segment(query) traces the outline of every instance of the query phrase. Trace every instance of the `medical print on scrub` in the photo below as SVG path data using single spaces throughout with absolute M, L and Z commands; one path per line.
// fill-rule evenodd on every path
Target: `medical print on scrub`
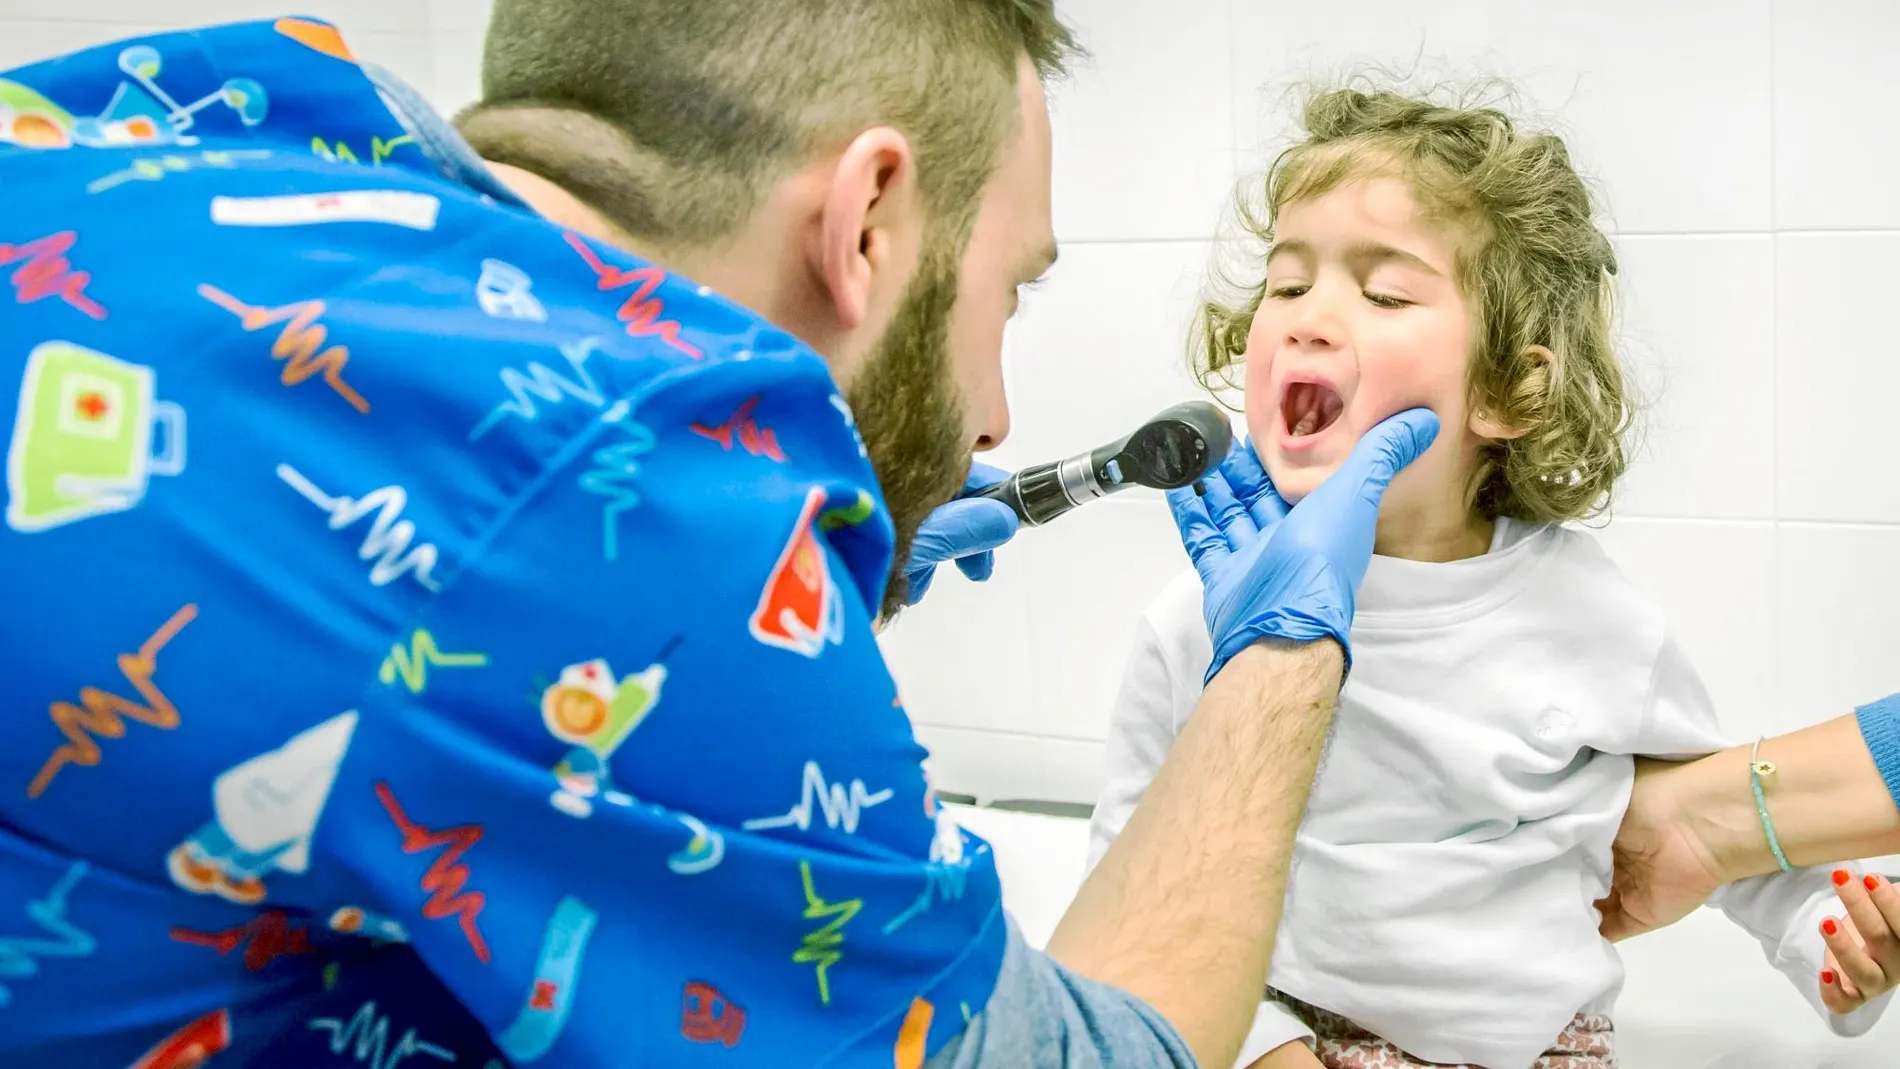
M 929 796 L 867 621 L 891 536 L 860 436 L 821 356 L 706 288 L 443 180 L 428 131 L 395 114 L 331 27 L 295 18 L 158 35 L 0 76 L 0 139 L 36 151 L 0 153 L 0 185 L 34 174 L 30 229 L 0 223 L 0 303 L 29 327 L 15 358 L 6 511 L 16 584 L 37 598 L 82 566 L 126 593 L 42 628 L 59 639 L 17 685 L 44 713 L 16 717 L 14 802 L 55 856 L 26 872 L 0 841 L 0 1011 L 38 1031 L 0 1027 L 0 1064 L 53 1045 L 127 1069 L 182 1069 L 183 1059 L 491 1068 L 581 1064 L 624 1038 L 630 998 L 664 1015 L 638 1024 L 654 1051 L 917 1069 L 982 1007 L 1006 942 L 992 861 Z M 760 775 L 705 795 L 713 693 L 752 708 L 780 701 L 788 718 Z M 360 682 L 243 717 L 227 696 L 268 662 L 211 670 L 234 642 L 285 642 L 310 673 Z M 642 509 L 745 541 L 736 602 L 705 585 L 704 542 L 640 520 Z M 586 623 L 604 582 L 645 581 L 674 619 L 620 631 Z M 183 570 L 144 585 L 100 544 L 181 547 Z M 799 735 L 809 701 L 855 711 L 851 754 Z M 763 911 L 757 940 L 727 946 L 715 913 L 744 899 Z M 127 249 L 159 243 L 184 258 L 177 272 L 126 276 Z M 378 282 L 340 291 L 306 253 L 318 247 Z M 546 869 L 534 850 L 558 839 L 608 865 Z M 128 903 L 95 859 L 109 856 L 136 870 L 148 894 Z M 708 469 L 748 490 L 710 502 L 683 473 Z M 213 980 L 151 997 L 145 968 Z M 454 730 L 441 717 L 446 707 L 496 719 L 496 732 Z M 655 920 L 705 936 L 692 946 L 650 942 Z M 151 814 L 135 822 L 74 821 L 87 806 Z M 516 790 L 459 788 L 504 764 Z M 807 693 L 768 695 L 759 681 L 796 676 Z M 557 622 L 524 637 L 512 623 L 528 611 Z M 428 306 L 427 331 L 389 313 Z

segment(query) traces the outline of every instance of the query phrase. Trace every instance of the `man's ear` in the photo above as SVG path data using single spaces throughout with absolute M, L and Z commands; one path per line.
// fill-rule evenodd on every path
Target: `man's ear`
M 917 203 L 912 152 L 903 134 L 886 126 L 864 131 L 845 148 L 833 172 L 825 197 L 813 261 L 833 302 L 841 328 L 857 329 L 866 317 L 872 294 L 884 274 L 905 269 L 900 260 L 906 247 L 916 245 Z
M 1510 440 L 1523 436 L 1530 428 L 1512 421 L 1508 416 L 1495 410 L 1494 404 L 1479 398 L 1473 405 L 1469 414 L 1468 427 L 1474 435 L 1489 440 Z M 1531 374 L 1537 382 L 1547 385 L 1550 367 L 1555 356 L 1547 347 L 1536 345 L 1527 348 L 1522 355 L 1521 362 L 1535 366 Z

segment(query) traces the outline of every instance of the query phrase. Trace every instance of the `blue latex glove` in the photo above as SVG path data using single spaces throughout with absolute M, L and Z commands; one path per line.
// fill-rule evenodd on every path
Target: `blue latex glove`
M 1248 442 L 1238 443 L 1218 469 L 1203 480 L 1203 496 L 1188 488 L 1168 492 L 1168 501 L 1186 547 L 1204 583 L 1204 612 L 1215 654 L 1205 679 L 1209 681 L 1232 656 L 1266 636 L 1305 642 L 1331 637 L 1339 643 L 1351 668 L 1349 636 L 1358 588 L 1372 556 L 1379 505 L 1391 479 L 1427 449 L 1440 429 L 1437 417 L 1425 409 L 1412 409 L 1389 418 L 1365 434 L 1345 463 L 1318 488 L 1291 510 L 1275 491 Z
M 1000 501 L 963 496 L 930 512 L 916 534 L 905 570 L 908 586 L 908 604 L 917 605 L 930 586 L 938 564 L 954 560 L 959 570 L 972 581 L 986 581 L 993 572 L 993 551 L 1017 534 L 1019 521 L 1013 510 Z M 1005 480 L 1008 472 L 973 460 L 963 492 L 966 496 Z

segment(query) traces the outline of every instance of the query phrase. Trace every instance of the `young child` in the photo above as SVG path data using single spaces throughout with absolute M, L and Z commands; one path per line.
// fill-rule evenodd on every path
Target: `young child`
M 1382 507 L 1375 557 L 1361 587 L 1352 637 L 1355 659 L 1298 843 L 1268 991 L 1239 1064 L 1369 1069 L 1441 1063 L 1497 1069 L 1593 1069 L 1614 1065 L 1610 1014 L 1623 972 L 1592 905 L 1608 891 L 1612 844 L 1632 786 L 1633 755 L 1688 756 L 1725 748 L 1708 695 L 1658 610 L 1572 522 L 1599 511 L 1626 465 L 1623 441 L 1632 413 L 1611 338 L 1614 255 L 1562 141 L 1488 108 L 1445 107 L 1387 92 L 1327 90 L 1308 99 L 1304 140 L 1277 158 L 1265 180 L 1266 210 L 1245 216 L 1265 265 L 1235 301 L 1210 300 L 1201 312 L 1203 382 L 1243 371 L 1251 446 L 1280 494 L 1293 503 L 1322 483 L 1368 428 L 1402 409 L 1426 405 L 1443 421 L 1436 444 L 1393 482 Z M 1107 786 L 1094 816 L 1091 867 L 1122 828 L 1196 702 L 1211 655 L 1192 569 L 1146 610 L 1114 712 L 1106 748 Z M 1846 983 L 1832 949 L 1859 954 L 1827 872 L 1804 870 L 1731 886 L 1715 903 L 1751 933 L 1838 1033 L 1855 1036 L 1873 1026 L 1888 996 Z

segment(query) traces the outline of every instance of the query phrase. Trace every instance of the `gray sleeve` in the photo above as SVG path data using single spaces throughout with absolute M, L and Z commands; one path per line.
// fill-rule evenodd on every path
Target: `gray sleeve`
M 927 1063 L 926 1069 L 1197 1069 L 1196 1060 L 1173 1028 L 1162 1016 L 1136 997 L 1072 973 L 1046 955 L 1027 946 L 1012 921 L 1004 960 L 992 999 L 961 1034 Z

